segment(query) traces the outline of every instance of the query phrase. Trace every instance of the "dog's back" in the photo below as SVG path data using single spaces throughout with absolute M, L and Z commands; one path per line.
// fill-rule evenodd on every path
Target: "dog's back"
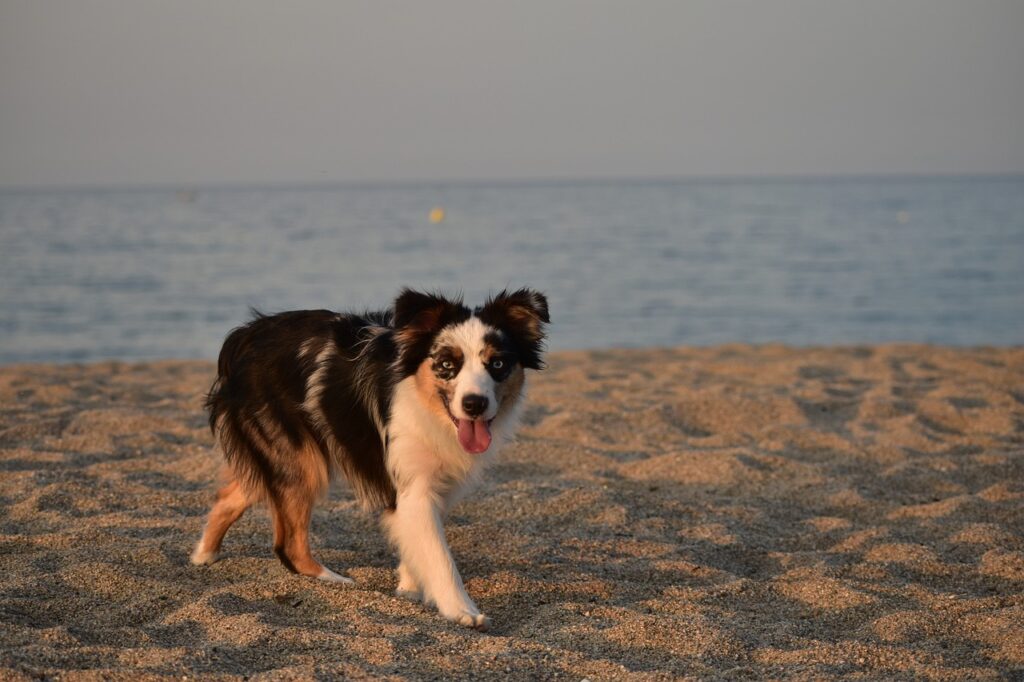
M 218 375 L 207 397 L 211 427 L 224 451 L 229 482 L 219 492 L 202 537 L 191 557 L 195 564 L 214 562 L 226 531 L 254 501 L 267 502 L 274 521 L 274 551 L 287 569 L 330 581 L 351 582 L 313 559 L 307 533 L 313 505 L 324 493 L 333 474 L 341 470 L 365 507 L 382 511 L 381 521 L 401 557 L 398 592 L 434 604 L 445 617 L 471 627 L 486 627 L 488 622 L 466 593 L 443 536 L 443 516 L 474 484 L 485 465 L 516 430 L 526 369 L 541 369 L 545 323 L 549 322 L 545 296 L 529 289 L 495 295 L 474 311 L 458 300 L 404 289 L 390 311 L 357 315 L 320 310 L 261 315 L 228 335 L 218 360 Z
M 384 442 L 380 426 L 387 411 L 391 392 L 386 367 L 394 360 L 386 312 L 357 317 L 320 310 L 289 312 L 270 316 L 257 315 L 252 322 L 233 331 L 226 339 L 218 361 L 218 376 L 207 397 L 211 427 L 221 444 L 232 472 L 251 496 L 272 501 L 298 486 L 319 496 L 334 468 L 343 470 L 363 504 L 371 508 L 393 507 L 395 492 L 384 466 Z

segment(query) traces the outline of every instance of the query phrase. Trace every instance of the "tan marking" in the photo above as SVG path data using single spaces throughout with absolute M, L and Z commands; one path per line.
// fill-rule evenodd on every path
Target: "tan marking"
M 274 551 L 283 562 L 287 559 L 293 569 L 300 574 L 315 577 L 321 574 L 324 567 L 313 558 L 309 546 L 308 531 L 313 501 L 300 489 L 288 488 L 272 496 L 270 505 L 274 524 Z
M 325 455 L 314 441 L 306 440 L 303 445 L 296 451 L 294 461 L 300 469 L 301 482 L 298 487 L 313 502 L 323 496 L 327 490 L 330 479 L 330 473 Z
M 464 354 L 462 348 L 457 345 L 452 345 L 447 343 L 445 344 L 439 344 L 432 353 L 432 355 L 437 356 L 444 354 L 450 355 L 452 360 L 461 364 L 464 360 Z M 434 358 L 428 358 L 427 360 L 433 366 Z
M 412 344 L 421 336 L 429 333 L 436 329 L 440 326 L 443 309 L 443 305 L 436 305 L 433 307 L 422 310 L 405 326 L 396 330 L 395 335 L 396 342 L 400 345 Z
M 525 373 L 521 365 L 517 365 L 505 380 L 495 385 L 495 397 L 499 406 L 496 418 L 512 407 L 521 395 L 525 380 Z
M 250 505 L 251 501 L 245 493 L 237 480 L 231 479 L 229 483 L 221 488 L 217 494 L 217 499 L 210 512 L 203 535 L 196 550 L 196 555 L 215 555 L 220 549 L 224 537 L 231 525 L 239 519 Z
M 424 332 L 413 328 L 406 327 L 395 331 L 394 336 L 396 342 L 398 346 L 410 345 Z
M 495 355 L 500 353 L 500 349 L 499 349 L 492 345 L 486 344 L 481 352 L 480 356 L 483 363 L 486 366 Z
M 330 474 L 324 454 L 311 438 L 306 439 L 301 447 L 282 449 L 287 441 L 274 420 L 262 413 L 258 415 L 259 429 L 250 424 L 243 425 L 248 437 L 266 454 L 272 457 L 279 465 L 286 462 L 290 470 L 287 485 L 277 480 L 269 482 L 270 490 L 245 490 L 236 476 L 219 492 L 217 501 L 211 511 L 206 530 L 197 549 L 197 554 L 215 554 L 229 528 L 242 514 L 255 499 L 263 498 L 268 502 L 274 521 L 274 552 L 301 574 L 318 578 L 325 569 L 311 555 L 308 539 L 308 529 L 313 503 L 327 491 Z
M 538 339 L 542 337 L 541 325 L 542 321 L 539 315 L 534 309 L 523 306 L 513 306 L 508 309 L 509 316 L 514 321 L 524 325 L 533 339 Z
M 317 499 L 326 491 L 330 477 L 326 458 L 313 439 L 307 436 L 302 446 L 294 449 L 289 446 L 287 439 L 276 420 L 269 416 L 266 409 L 262 409 L 256 414 L 257 425 L 247 422 L 241 425 L 247 436 L 259 449 L 265 455 L 280 465 L 299 469 L 291 472 L 300 481 L 298 485 L 313 499 Z M 250 499 L 266 499 L 268 491 L 261 488 L 245 491 Z M 227 447 L 235 447 L 234 443 L 223 443 Z M 245 483 L 258 484 L 263 481 L 254 481 Z
M 420 366 L 415 376 L 416 389 L 420 399 L 438 419 L 445 423 L 451 423 L 451 418 L 438 392 L 440 390 L 445 390 L 450 397 L 450 387 L 442 380 L 437 377 L 432 368 L 432 360 L 428 358 Z
M 326 569 L 311 555 L 308 532 L 312 508 L 317 499 L 326 492 L 329 480 L 329 471 L 323 454 L 318 446 L 311 440 L 307 440 L 301 447 L 294 451 L 292 462 L 298 467 L 292 473 L 296 480 L 286 487 L 277 484 L 269 500 L 274 523 L 274 548 L 279 557 L 284 556 L 298 573 L 318 578 Z

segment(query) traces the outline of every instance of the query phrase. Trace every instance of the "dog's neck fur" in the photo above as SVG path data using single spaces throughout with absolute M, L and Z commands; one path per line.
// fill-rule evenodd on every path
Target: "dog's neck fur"
M 400 494 L 415 480 L 431 481 L 431 493 L 449 509 L 455 502 L 454 497 L 460 498 L 470 491 L 485 467 L 513 437 L 518 425 L 524 394 L 522 388 L 518 396 L 510 396 L 491 425 L 492 445 L 484 454 L 474 455 L 463 450 L 446 415 L 440 418 L 430 404 L 437 396 L 424 397 L 424 389 L 417 381 L 417 374 L 398 382 L 391 400 L 392 415 L 388 425 L 388 446 L 385 463 Z

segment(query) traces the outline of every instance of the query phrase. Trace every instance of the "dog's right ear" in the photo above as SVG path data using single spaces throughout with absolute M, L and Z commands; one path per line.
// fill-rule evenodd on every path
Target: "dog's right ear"
M 394 302 L 394 329 L 412 335 L 425 333 L 434 334 L 443 328 L 469 316 L 469 310 L 462 302 L 462 298 L 450 299 L 438 294 L 426 294 L 410 289 L 403 289 Z
M 451 308 L 461 306 L 462 300 L 452 301 L 438 294 L 426 293 L 404 288 L 396 299 L 394 305 L 394 327 L 398 330 L 407 329 L 419 331 L 436 331 L 442 327 L 442 321 Z
M 399 360 L 405 374 L 414 373 L 422 361 L 429 353 L 431 344 L 438 331 L 449 325 L 463 321 L 470 316 L 470 310 L 464 306 L 461 298 L 450 299 L 438 294 L 425 293 L 405 288 L 396 299 L 394 305 L 393 325 L 395 330 L 395 340 L 398 346 Z

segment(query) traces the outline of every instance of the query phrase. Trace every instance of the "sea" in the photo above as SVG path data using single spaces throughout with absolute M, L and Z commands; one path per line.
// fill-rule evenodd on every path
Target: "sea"
M 779 342 L 796 346 L 872 344 L 897 341 L 967 346 L 1024 344 L 1024 177 L 903 177 L 427 183 L 302 187 L 0 190 L 0 363 L 197 358 L 214 360 L 226 332 L 249 319 L 251 309 L 269 312 L 291 309 L 359 310 L 385 308 L 403 285 L 463 295 L 470 304 L 506 287 L 530 286 L 548 294 L 551 309 L 550 348 L 557 350 Z

